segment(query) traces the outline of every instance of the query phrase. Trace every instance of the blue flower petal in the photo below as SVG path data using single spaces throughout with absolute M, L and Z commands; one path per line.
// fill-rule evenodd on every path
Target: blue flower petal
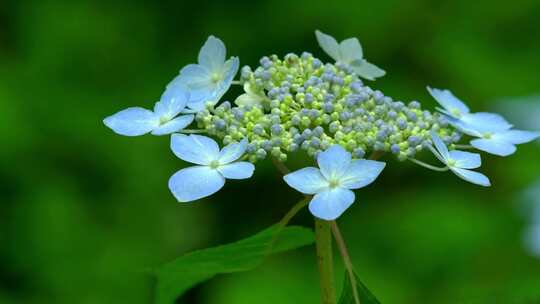
M 167 87 L 165 91 L 162 95 L 159 102 L 157 102 L 154 108 L 154 113 L 161 117 L 165 116 L 171 119 L 177 116 L 185 107 L 190 97 L 189 93 L 188 88 L 180 84 L 178 84 L 173 86 Z
M 353 160 L 345 173 L 340 180 L 340 186 L 344 188 L 351 189 L 356 189 L 364 187 L 370 184 L 375 181 L 385 167 L 387 165 L 383 162 L 381 162 L 370 160 Z
M 350 190 L 345 189 L 341 188 L 334 188 L 316 194 L 309 204 L 309 209 L 312 214 L 316 217 L 325 220 L 329 221 L 334 220 L 340 216 L 345 210 L 351 206 L 355 199 L 355 194 Z
M 323 152 L 319 153 L 317 160 L 320 170 L 322 174 L 327 180 L 339 178 L 346 172 L 351 162 L 351 154 L 339 145 L 334 145 Z
M 138 107 L 133 107 L 121 111 L 104 119 L 103 121 L 106 126 L 112 129 L 115 133 L 126 136 L 139 136 L 148 133 L 158 126 L 159 126 L 159 117 L 149 110 Z
M 153 130 L 151 134 L 156 135 L 165 135 L 174 133 L 179 131 L 183 129 L 193 122 L 194 118 L 194 115 L 182 115 L 178 117 L 169 121 Z
M 363 59 L 362 60 L 358 60 L 354 61 L 350 64 L 353 69 L 355 73 L 364 78 L 370 80 L 375 80 L 375 78 L 383 77 L 386 73 L 384 70 L 369 62 Z
M 298 191 L 305 194 L 314 194 L 321 191 L 329 186 L 328 182 L 326 180 L 321 173 L 319 169 L 312 167 L 307 167 L 302 169 L 295 171 L 284 176 L 283 178 L 288 185 Z
M 431 134 L 433 143 L 435 147 L 439 154 L 440 155 L 434 154 L 444 163 L 446 163 L 450 156 L 448 149 L 446 145 L 442 140 L 436 133 L 437 132 L 432 131 Z
M 344 40 L 339 44 L 340 56 L 340 61 L 344 63 L 349 64 L 354 61 L 363 59 L 363 51 L 360 43 L 357 38 L 349 38 Z
M 331 36 L 321 32 L 321 31 L 317 30 L 316 32 L 315 30 L 316 37 L 319 45 L 328 55 L 336 61 L 339 61 L 340 57 L 340 47 L 336 39 Z
M 466 127 L 471 128 L 477 131 L 484 132 L 498 132 L 508 130 L 513 126 L 505 120 L 506 119 L 500 115 L 495 113 L 491 113 L 479 112 L 480 113 L 475 113 L 463 115 L 460 119 L 466 126 Z
M 238 159 L 244 154 L 248 143 L 246 138 L 244 138 L 241 142 L 237 143 L 232 143 L 223 148 L 220 152 L 219 160 L 220 164 L 227 164 L 237 160 Z
M 213 36 L 209 36 L 207 40 L 200 50 L 198 57 L 199 64 L 205 67 L 211 71 L 217 71 L 221 69 L 225 61 L 226 53 L 226 48 L 223 42 L 219 39 Z
M 253 164 L 248 162 L 236 162 L 234 163 L 227 164 L 218 167 L 218 171 L 227 179 L 245 179 L 250 178 L 253 174 L 255 168 Z
M 434 88 L 427 87 L 428 91 L 432 96 L 444 109 L 448 111 L 449 114 L 457 118 L 461 115 L 465 114 L 470 112 L 470 110 L 465 103 L 456 97 L 451 91 L 447 90 L 442 90 Z
M 495 139 L 494 137 L 490 139 L 475 139 L 470 142 L 472 146 L 482 151 L 492 154 L 505 157 L 515 153 L 517 149 L 515 145 L 504 141 Z
M 168 186 L 170 190 L 179 202 L 188 202 L 209 196 L 224 187 L 225 179 L 218 171 L 205 166 L 195 166 L 183 169 L 174 174 L 169 180 Z
M 227 60 L 223 66 L 224 70 L 223 79 L 218 85 L 217 89 L 212 98 L 213 103 L 217 103 L 221 98 L 229 89 L 231 85 L 233 80 L 237 73 L 239 69 L 239 61 L 238 57 L 231 57 L 231 59 Z
M 201 165 L 208 165 L 213 161 L 219 159 L 219 147 L 215 141 L 208 137 L 193 134 L 188 136 L 181 134 L 173 134 L 171 137 L 171 149 L 176 156 L 185 161 Z
M 455 168 L 451 168 L 452 171 L 459 177 L 471 183 L 486 187 L 492 186 L 491 185 L 491 184 L 488 177 L 478 172 L 473 171 L 465 169 Z
M 479 168 L 481 165 L 481 158 L 479 154 L 469 152 L 453 150 L 449 152 L 450 158 L 456 161 L 455 167 L 467 169 L 472 169 Z
M 177 81 L 185 85 L 189 88 L 193 90 L 209 91 L 213 91 L 216 86 L 212 81 L 212 77 L 211 72 L 206 68 L 200 65 L 193 64 L 189 64 L 182 69 L 179 77 Z
M 514 144 L 522 144 L 530 142 L 539 138 L 540 136 L 540 132 L 529 131 L 517 130 L 510 130 L 503 132 L 494 134 L 492 137 L 493 139 L 505 141 Z

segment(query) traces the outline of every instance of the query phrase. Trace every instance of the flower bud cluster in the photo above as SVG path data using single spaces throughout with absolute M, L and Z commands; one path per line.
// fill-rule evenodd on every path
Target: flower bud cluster
M 372 89 L 363 83 L 349 66 L 341 64 L 324 64 L 307 52 L 300 55 L 288 54 L 282 60 L 275 55 L 261 58 L 259 67 L 254 70 L 246 66 L 241 70 L 241 82 L 249 87 L 250 94 L 255 94 L 258 102 L 254 104 L 233 106 L 229 102 L 225 102 L 215 108 L 209 104 L 207 108 L 197 114 L 196 119 L 200 127 L 206 130 L 209 134 L 222 138 L 225 144 L 247 137 L 249 141 L 247 153 L 251 162 L 271 155 L 282 161 L 286 161 L 288 153 L 301 149 L 314 156 L 334 144 L 339 144 L 352 153 L 355 158 L 362 158 L 367 154 L 376 151 L 392 152 L 401 161 L 413 156 L 431 143 L 431 130 L 436 131 L 449 146 L 458 141 L 462 135 L 449 125 L 441 115 L 421 109 L 420 103 L 416 101 L 407 103 L 396 101 L 377 90 Z

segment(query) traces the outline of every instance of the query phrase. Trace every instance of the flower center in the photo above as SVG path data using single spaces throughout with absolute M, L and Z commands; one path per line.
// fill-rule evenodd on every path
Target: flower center
M 483 137 L 486 139 L 491 139 L 493 135 L 492 133 L 487 132 L 483 134 Z
M 333 189 L 339 186 L 340 183 L 338 179 L 333 179 L 329 180 L 329 186 L 332 190 Z
M 214 160 L 210 162 L 209 167 L 212 169 L 217 169 L 220 165 L 219 161 L 218 160 Z
M 458 118 L 462 117 L 461 116 L 461 112 L 456 108 L 452 108 L 450 112 L 451 112 L 452 115 Z
M 170 118 L 166 116 L 161 116 L 159 120 L 159 124 L 162 125 L 170 121 Z
M 451 167 L 455 166 L 457 162 L 455 162 L 457 161 L 453 159 L 449 159 L 447 162 L 447 164 L 450 168 Z
M 217 83 L 221 81 L 222 79 L 222 75 L 219 73 L 213 73 L 211 77 L 211 81 L 214 83 Z

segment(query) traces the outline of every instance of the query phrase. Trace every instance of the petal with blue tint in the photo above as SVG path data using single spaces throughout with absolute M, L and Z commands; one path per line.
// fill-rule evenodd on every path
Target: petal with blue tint
M 213 36 L 210 36 L 202 47 L 200 51 L 198 56 L 198 60 L 199 64 L 207 68 L 213 72 L 220 72 L 222 68 L 225 61 L 226 53 L 226 48 L 223 42 L 219 39 Z
M 291 187 L 302 193 L 307 194 L 314 194 L 323 190 L 327 188 L 329 185 L 328 183 L 321 173 L 319 169 L 312 167 L 307 167 L 288 174 L 283 177 L 286 183 Z
M 351 154 L 339 145 L 333 145 L 325 151 L 319 153 L 317 160 L 320 170 L 322 174 L 327 180 L 339 178 L 345 173 L 351 162 Z
M 467 169 L 473 169 L 477 168 L 481 166 L 481 158 L 479 154 L 469 152 L 453 150 L 449 152 L 450 159 L 452 159 L 456 162 L 455 167 Z
M 492 137 L 493 139 L 505 141 L 509 143 L 516 144 L 522 144 L 530 142 L 539 138 L 540 136 L 540 132 L 529 131 L 517 130 L 510 130 L 503 132 L 494 134 Z
M 363 60 L 357 60 L 352 62 L 351 65 L 355 73 L 364 78 L 370 80 L 375 80 L 375 78 L 383 77 L 386 73 L 384 70 L 371 63 L 367 61 L 362 59 Z
M 473 171 L 465 169 L 455 168 L 451 168 L 452 171 L 459 177 L 471 183 L 486 187 L 492 186 L 491 185 L 491 184 L 488 177 L 478 172 Z
M 339 46 L 340 48 L 340 61 L 344 63 L 349 64 L 354 61 L 363 59 L 363 51 L 360 43 L 357 38 L 349 38 L 342 41 Z
M 312 214 L 316 217 L 327 221 L 334 220 L 340 216 L 345 210 L 351 206 L 355 199 L 355 194 L 351 190 L 339 188 L 334 188 L 316 194 L 309 204 L 309 209 Z
M 469 113 L 470 111 L 466 104 L 459 99 L 455 96 L 454 96 L 452 92 L 448 90 L 442 90 L 428 87 L 427 89 L 434 99 L 454 117 L 464 114 Z
M 368 185 L 375 181 L 385 167 L 386 163 L 370 160 L 352 160 L 350 165 L 340 180 L 340 186 L 344 188 L 351 189 L 357 189 Z
M 439 153 L 442 158 L 443 159 L 439 159 L 443 162 L 446 163 L 449 158 L 449 153 L 448 149 L 446 145 L 438 135 L 433 131 L 431 133 L 433 143 L 436 149 Z M 438 156 L 440 155 L 435 155 Z
M 315 33 L 319 46 L 332 58 L 336 61 L 339 61 L 340 57 L 340 47 L 336 39 L 331 36 L 321 32 L 317 30 Z
M 238 159 L 244 154 L 247 147 L 248 142 L 246 138 L 244 138 L 241 142 L 237 143 L 232 143 L 224 147 L 220 152 L 219 160 L 220 164 L 227 164 L 237 160 Z
M 218 171 L 205 166 L 196 166 L 183 169 L 174 174 L 169 180 L 169 188 L 179 202 L 188 202 L 209 196 L 218 191 L 224 186 L 225 179 Z
M 173 134 L 171 137 L 171 149 L 176 156 L 185 161 L 201 165 L 209 165 L 213 160 L 217 160 L 219 157 L 219 147 L 213 139 L 204 136 L 196 135 L 191 135 L 187 136 L 182 134 Z
M 227 179 L 245 179 L 250 178 L 253 174 L 255 168 L 253 164 L 248 162 L 236 162 L 220 166 L 216 169 Z
M 159 125 L 159 117 L 149 110 L 138 107 L 133 107 L 121 111 L 104 119 L 103 121 L 106 126 L 112 129 L 115 133 L 126 136 L 139 136 L 150 132 Z
M 495 113 L 490 113 L 480 112 L 478 113 L 473 113 L 464 115 L 459 119 L 467 126 L 475 130 L 482 132 L 488 132 L 486 131 L 495 132 L 508 130 L 513 126 L 507 122 L 505 118 L 500 115 Z
M 167 87 L 165 91 L 162 95 L 159 102 L 158 101 L 154 107 L 154 113 L 161 117 L 165 116 L 171 119 L 177 116 L 185 107 L 190 97 L 189 89 L 181 84 L 178 84 L 173 86 Z
M 500 156 L 508 156 L 516 152 L 517 148 L 514 144 L 492 138 L 490 139 L 475 139 L 470 142 L 472 146 L 482 151 L 492 154 Z
M 156 135 L 165 135 L 174 133 L 179 131 L 183 129 L 193 122 L 194 118 L 194 115 L 182 115 L 165 123 L 154 129 L 151 134 Z
M 211 73 L 208 69 L 200 65 L 191 64 L 186 66 L 181 70 L 180 75 L 179 82 L 184 84 L 193 90 L 201 90 L 203 91 L 208 90 L 212 90 L 215 88 L 215 84 L 212 82 L 212 78 Z

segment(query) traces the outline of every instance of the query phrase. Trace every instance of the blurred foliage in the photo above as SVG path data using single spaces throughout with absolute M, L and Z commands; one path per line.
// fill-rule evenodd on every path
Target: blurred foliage
M 169 151 L 168 137 L 119 137 L 101 125 L 104 117 L 131 105 L 150 106 L 158 99 L 166 83 L 176 75 L 181 66 L 194 61 L 199 47 L 211 33 L 226 41 L 229 54 L 239 56 L 242 64 L 255 65 L 263 54 L 309 51 L 327 61 L 317 46 L 313 33 L 318 28 L 341 38 L 355 35 L 362 41 L 367 59 L 387 70 L 388 75 L 372 85 L 398 100 L 418 99 L 427 107 L 435 106 L 424 86 L 449 87 L 478 111 L 492 109 L 493 101 L 505 97 L 525 96 L 540 93 L 538 72 L 540 68 L 540 1 L 520 0 L 509 3 L 486 1 L 383 0 L 379 1 L 141 1 L 3 0 L 0 7 L 0 303 L 151 303 L 156 282 L 145 273 L 147 269 L 171 260 L 185 252 L 238 240 L 276 222 L 300 197 L 284 185 L 270 163 L 259 163 L 254 179 L 229 183 L 219 194 L 193 204 L 178 205 L 166 187 L 169 176 L 184 165 Z M 540 261 L 527 255 L 520 242 L 525 223 L 515 214 L 517 193 L 539 176 L 538 145 L 527 145 L 507 159 L 485 156 L 482 170 L 490 176 L 494 185 L 491 189 L 476 188 L 452 176 L 393 161 L 374 185 L 359 192 L 356 204 L 339 220 L 360 278 L 383 303 L 540 303 Z M 221 276 L 192 290 L 181 301 L 188 303 L 318 303 L 318 282 L 313 247 L 270 259 L 261 269 L 242 274 Z M 313 225 L 310 216 L 304 211 L 294 224 Z M 341 283 L 343 271 L 338 267 L 337 280 Z M 301 164 L 294 160 L 289 165 L 295 169 Z

